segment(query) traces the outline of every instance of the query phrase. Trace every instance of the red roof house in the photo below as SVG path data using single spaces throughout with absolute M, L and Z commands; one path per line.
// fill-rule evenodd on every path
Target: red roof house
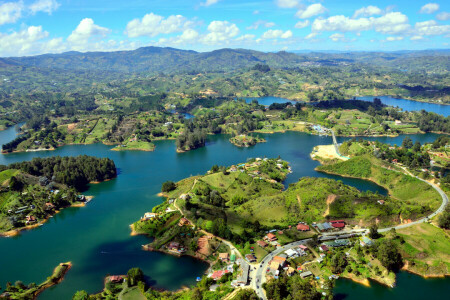
M 304 224 L 298 224 L 297 226 L 297 230 L 300 231 L 309 231 L 310 229 L 310 227 L 308 225 Z

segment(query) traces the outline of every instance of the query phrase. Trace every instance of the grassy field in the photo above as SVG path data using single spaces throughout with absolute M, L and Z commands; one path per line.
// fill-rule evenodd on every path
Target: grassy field
M 111 150 L 117 151 L 128 150 L 152 151 L 154 151 L 156 145 L 150 142 L 140 141 L 131 141 L 116 147 Z
M 146 298 L 141 291 L 137 286 L 133 286 L 135 287 L 126 288 L 119 294 L 118 299 L 121 300 L 145 300 Z
M 327 165 L 319 166 L 318 170 L 324 172 L 372 180 L 376 183 L 388 189 L 390 194 L 392 203 L 403 219 L 414 219 L 425 215 L 437 209 L 441 203 L 441 197 L 431 186 L 415 178 L 405 174 L 384 168 L 385 163 L 370 155 L 362 155 L 343 162 L 339 162 Z
M 408 270 L 426 276 L 440 276 L 450 274 L 450 238 L 448 232 L 444 231 L 444 230 L 427 223 L 423 223 L 406 228 L 398 230 L 397 234 L 403 238 L 404 243 L 398 243 L 402 252 L 402 256 L 408 261 Z
M 0 172 L 0 184 L 2 184 L 2 185 L 13 176 L 15 176 L 20 172 L 19 170 L 9 169 L 7 170 L 3 170 L 5 171 Z

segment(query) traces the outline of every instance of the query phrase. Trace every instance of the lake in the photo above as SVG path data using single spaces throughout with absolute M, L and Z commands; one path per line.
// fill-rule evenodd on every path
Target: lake
M 27 231 L 16 237 L 0 238 L 0 285 L 4 287 L 7 281 L 41 282 L 50 275 L 54 267 L 61 262 L 71 261 L 73 266 L 62 283 L 43 292 L 38 299 L 68 299 L 78 290 L 84 289 L 91 293 L 100 291 L 103 286 L 103 278 L 108 274 L 125 274 L 130 267 L 140 267 L 148 277 L 148 281 L 155 287 L 173 290 L 195 284 L 195 278 L 202 275 L 207 268 L 207 264 L 189 257 L 175 257 L 156 252 L 146 252 L 141 250 L 141 246 L 151 240 L 144 236 L 130 236 L 129 225 L 140 218 L 146 212 L 164 200 L 156 195 L 160 190 L 162 183 L 167 180 L 177 181 L 192 175 L 203 174 L 215 164 L 229 166 L 253 157 L 275 157 L 280 156 L 291 163 L 293 173 L 288 176 L 286 184 L 292 183 L 305 176 L 327 177 L 338 179 L 361 190 L 377 191 L 383 194 L 387 191 L 372 182 L 317 173 L 314 169 L 319 163 L 310 159 L 309 155 L 315 145 L 332 143 L 330 137 L 318 136 L 295 132 L 288 132 L 281 134 L 267 134 L 261 135 L 268 141 L 250 148 L 238 148 L 228 142 L 229 136 L 223 135 L 208 136 L 207 147 L 184 153 L 176 153 L 174 141 L 157 141 L 155 152 L 126 151 L 122 152 L 109 151 L 113 147 L 100 144 L 64 146 L 53 151 L 29 152 L 0 155 L 0 164 L 29 160 L 34 157 L 89 155 L 100 157 L 108 157 L 114 160 L 119 171 L 117 179 L 99 184 L 91 185 L 86 194 L 95 196 L 94 200 L 82 208 L 68 208 L 51 218 L 45 225 L 33 230 Z M 5 143 L 15 138 L 16 128 L 12 127 L 0 133 L 0 143 Z M 433 141 L 438 135 L 428 134 L 426 135 L 408 135 L 414 141 L 418 140 L 422 142 Z M 369 138 L 393 144 L 400 144 L 404 136 L 392 138 Z M 341 142 L 347 138 L 338 138 Z

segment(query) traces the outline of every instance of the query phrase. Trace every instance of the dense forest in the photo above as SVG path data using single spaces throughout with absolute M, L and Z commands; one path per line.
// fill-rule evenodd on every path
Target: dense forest
M 83 156 L 71 157 L 61 157 L 57 156 L 48 158 L 32 158 L 34 160 L 11 164 L 7 167 L 2 165 L 2 169 L 18 169 L 26 173 L 36 176 L 47 178 L 48 181 L 55 181 L 75 188 L 80 191 L 86 188 L 86 185 L 90 182 L 99 182 L 111 179 L 117 176 L 116 166 L 112 160 L 108 158 L 98 158 L 82 155 Z

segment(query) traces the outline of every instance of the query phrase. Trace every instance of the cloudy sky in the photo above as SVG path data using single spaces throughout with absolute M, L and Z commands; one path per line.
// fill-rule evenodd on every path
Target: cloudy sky
M 144 46 L 163 46 L 204 51 L 228 47 L 233 48 L 246 48 L 264 51 L 295 50 L 389 50 L 449 48 L 450 36 L 450 1 L 391 0 L 233 0 L 47 0 L 0 0 L 0 56 L 18 56 L 71 51 L 109 51 L 135 49 Z

